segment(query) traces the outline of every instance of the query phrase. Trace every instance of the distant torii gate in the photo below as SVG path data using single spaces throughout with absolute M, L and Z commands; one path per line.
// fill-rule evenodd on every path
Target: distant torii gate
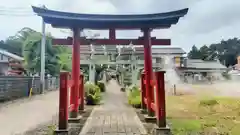
M 79 84 L 80 68 L 80 44 L 84 44 L 89 45 L 93 40 L 95 45 L 128 45 L 131 43 L 134 45 L 144 45 L 144 65 L 146 85 L 146 96 L 150 99 L 154 99 L 154 93 L 153 89 L 151 85 L 152 74 L 152 60 L 151 45 L 170 45 L 170 39 L 161 39 L 151 38 L 151 30 L 156 29 L 170 28 L 172 24 L 176 24 L 178 22 L 179 18 L 184 16 L 188 11 L 188 9 L 184 9 L 165 13 L 150 14 L 140 15 L 108 15 L 86 14 L 81 14 L 62 12 L 45 9 L 46 8 L 33 7 L 34 12 L 43 18 L 44 22 L 50 24 L 54 27 L 59 28 L 68 28 L 72 29 L 73 33 L 73 37 L 66 39 L 54 39 L 52 44 L 68 45 L 73 44 L 72 68 L 72 72 L 73 86 L 71 90 L 71 104 L 75 104 L 71 110 L 71 118 L 78 118 L 78 96 L 79 86 L 76 84 Z M 80 32 L 84 29 L 109 30 L 109 39 L 86 39 L 85 37 L 81 37 Z M 143 33 L 143 37 L 136 39 L 116 39 L 116 30 L 120 30 L 140 29 Z M 153 110 L 149 107 L 148 108 L 148 115 L 153 117 Z M 148 106 L 151 106 L 151 100 L 147 101 L 147 106 Z
M 150 45 L 149 50 L 150 48 L 150 53 L 151 55 L 151 45 L 169 45 L 171 44 L 171 40 L 169 39 L 156 39 L 156 37 L 154 37 L 150 38 L 150 41 L 147 36 L 140 37 L 137 39 L 116 39 L 116 30 L 114 29 L 110 29 L 109 32 L 109 38 L 107 39 L 88 39 L 85 37 L 80 37 L 79 42 L 84 45 L 89 45 L 93 43 L 95 44 L 93 45 L 130 45 L 128 44 L 137 45 L 142 45 L 146 44 L 146 43 Z M 53 45 L 72 45 L 74 38 L 70 37 L 66 38 L 68 39 L 53 39 L 52 42 Z M 74 52 L 71 56 L 76 58 L 74 59 L 72 59 L 72 67 L 76 66 L 77 61 L 80 61 L 80 57 L 74 56 Z M 75 47 L 75 45 L 73 45 L 73 51 L 79 52 L 81 51 L 79 47 Z M 72 75 L 77 73 L 75 70 L 72 70 Z M 149 43 L 147 42 L 145 42 L 145 40 L 149 40 Z M 152 57 L 150 56 L 150 60 L 152 60 Z M 151 67 L 152 67 L 152 65 L 148 65 Z M 146 52 L 146 50 L 143 51 Z M 149 62 L 152 63 L 152 62 L 153 61 Z M 150 73 L 151 75 L 151 70 Z M 73 96 L 75 95 L 70 95 Z M 145 33 L 144 35 L 146 35 Z M 145 52 L 144 54 L 146 54 Z M 74 93 L 73 91 L 72 93 Z
M 80 33 L 80 29 L 76 30 L 73 29 L 73 38 L 71 37 L 66 38 L 68 39 L 53 39 L 52 42 L 53 45 L 73 45 L 72 64 L 72 76 L 77 75 L 79 71 L 76 71 L 80 69 L 80 48 L 80 43 L 84 45 L 89 45 L 94 42 L 94 45 L 127 45 L 131 44 L 136 45 L 144 45 L 144 66 L 146 74 L 146 77 L 151 80 L 152 76 L 152 60 L 151 45 L 161 45 L 159 46 L 166 45 L 170 45 L 172 40 L 168 39 L 156 39 L 155 37 L 151 37 L 150 33 L 152 29 L 145 28 L 147 29 L 141 29 L 143 33 L 143 37 L 139 37 L 138 39 L 116 39 L 116 29 L 109 29 L 109 39 L 88 39 L 85 37 L 79 37 L 81 36 L 75 33 Z M 73 86 L 71 90 L 71 99 L 73 100 L 70 100 L 71 104 L 76 104 L 74 99 L 77 98 L 75 94 L 79 95 L 75 92 L 80 88 L 77 88 Z M 146 84 L 148 91 L 147 89 L 148 92 L 152 91 L 152 87 L 147 84 Z M 74 80 L 75 77 L 73 77 L 74 84 L 78 84 L 77 80 Z M 151 94 L 149 93 L 149 95 L 153 95 Z

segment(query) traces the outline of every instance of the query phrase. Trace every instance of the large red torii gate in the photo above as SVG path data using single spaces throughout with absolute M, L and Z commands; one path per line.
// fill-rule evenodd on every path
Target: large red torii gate
M 71 99 L 70 101 L 73 106 L 70 111 L 71 113 L 71 118 L 78 118 L 78 109 L 79 103 L 78 99 L 79 91 L 80 62 L 80 45 L 85 44 L 89 45 L 93 40 L 95 45 L 114 45 L 118 44 L 123 45 L 128 45 L 131 43 L 134 45 L 144 45 L 144 61 L 145 81 L 146 95 L 150 100 L 147 101 L 147 111 L 149 116 L 153 116 L 153 112 L 154 112 L 151 108 L 151 103 L 154 98 L 154 93 L 153 89 L 151 85 L 152 74 L 152 60 L 151 45 L 170 45 L 170 39 L 157 39 L 151 37 L 151 30 L 156 29 L 170 28 L 174 24 L 178 22 L 180 17 L 182 17 L 188 13 L 188 9 L 184 9 L 165 13 L 150 14 L 138 15 L 108 15 L 86 14 L 82 14 L 62 12 L 45 9 L 46 8 L 33 7 L 33 11 L 43 18 L 44 22 L 50 24 L 54 27 L 59 28 L 68 28 L 72 29 L 73 33 L 73 37 L 66 39 L 54 39 L 52 44 L 66 45 L 73 44 L 72 65 L 72 76 L 73 82 L 71 92 Z M 109 30 L 109 39 L 88 39 L 84 37 L 81 37 L 80 32 L 84 29 Z M 136 39 L 116 39 L 116 30 L 119 29 L 123 30 L 140 29 L 143 33 L 143 37 Z

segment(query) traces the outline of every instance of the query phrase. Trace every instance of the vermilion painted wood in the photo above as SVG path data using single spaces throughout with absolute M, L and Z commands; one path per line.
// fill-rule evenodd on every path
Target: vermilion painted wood
M 59 120 L 58 124 L 59 126 L 59 130 L 67 130 L 68 126 L 68 77 L 69 73 L 67 72 L 61 72 L 60 75 L 60 84 L 59 101 Z
M 144 111 L 146 108 L 146 104 L 144 100 L 145 97 L 146 99 L 146 90 L 144 82 L 145 80 L 145 75 L 143 72 L 141 75 L 141 107 Z
M 147 106 L 148 101 L 147 97 L 144 98 L 144 102 Z
M 73 81 L 72 80 L 68 80 L 68 87 L 70 87 L 70 89 L 73 85 Z
M 95 44 L 93 45 L 117 45 L 115 44 L 123 45 L 127 45 L 131 44 L 136 45 L 143 45 L 144 43 L 144 39 L 142 37 L 137 39 L 87 39 L 82 37 L 80 40 L 81 44 L 84 45 L 89 45 L 93 43 Z M 151 44 L 152 45 L 158 45 L 160 46 L 165 45 L 171 45 L 171 39 L 157 39 L 153 37 L 152 39 L 150 36 Z M 72 45 L 72 42 L 74 40 L 70 37 L 66 39 L 53 39 L 52 42 L 53 45 Z M 110 38 L 114 38 L 115 35 L 111 35 L 112 37 Z
M 116 33 L 115 29 L 109 29 L 109 39 L 116 39 Z
M 155 81 L 154 80 L 150 80 L 150 84 L 151 86 L 155 86 Z M 144 84 L 146 84 L 146 78 L 144 81 Z
M 151 102 L 151 109 L 155 111 L 154 112 L 156 111 L 156 107 L 154 102 Z
M 152 96 L 153 90 L 151 85 L 152 73 L 152 61 L 151 44 L 152 46 L 151 41 L 151 36 L 150 34 L 151 30 L 149 29 L 143 29 L 144 41 L 144 71 L 145 71 L 146 89 L 147 104 L 148 114 L 150 116 L 152 116 L 154 112 L 151 108 L 151 102 L 154 98 L 153 94 Z
M 78 28 L 74 28 L 73 31 L 73 40 L 72 45 L 73 43 L 72 64 L 72 76 L 73 84 L 71 88 L 71 97 L 70 101 L 73 106 L 70 110 L 71 113 L 75 115 L 74 116 L 70 116 L 76 118 L 77 116 L 79 103 L 78 99 L 79 95 L 79 85 L 80 68 L 80 44 L 79 40 L 80 34 L 80 29 Z
M 81 73 L 80 78 L 79 91 L 79 103 L 80 101 L 79 106 L 79 110 L 84 110 L 84 77 Z
M 72 80 L 68 80 L 68 87 L 70 87 L 70 89 L 73 85 L 74 81 Z M 80 79 L 78 85 L 82 84 L 81 83 L 80 81 L 81 81 Z
M 160 71 L 155 73 L 156 77 L 156 103 L 155 101 L 156 109 L 157 125 L 160 127 L 166 127 L 166 116 L 165 99 L 165 88 L 164 75 L 165 71 Z

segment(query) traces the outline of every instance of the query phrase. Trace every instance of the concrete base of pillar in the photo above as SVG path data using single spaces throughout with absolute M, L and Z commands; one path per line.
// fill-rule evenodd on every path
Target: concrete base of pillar
M 153 116 L 144 115 L 145 121 L 148 123 L 156 123 L 156 118 L 157 117 Z
M 68 129 L 66 130 L 56 130 L 54 131 L 54 135 L 68 135 Z
M 76 118 L 69 118 L 68 121 L 70 123 L 80 123 L 80 121 L 82 117 L 83 116 L 79 116 Z
M 78 117 L 78 111 L 70 111 L 69 116 L 70 118 L 74 118 Z
M 140 109 L 140 112 L 143 114 L 147 114 L 147 110 L 145 109 Z
M 168 125 L 165 127 L 157 127 L 157 126 L 156 124 L 153 130 L 152 135 L 171 135 L 171 131 L 169 126 Z
M 84 110 L 79 110 L 77 111 L 81 114 L 86 112 L 85 108 Z

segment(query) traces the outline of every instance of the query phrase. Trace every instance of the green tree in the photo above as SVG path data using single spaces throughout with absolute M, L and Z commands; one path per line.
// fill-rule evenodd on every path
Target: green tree
M 41 45 L 41 33 L 38 32 L 30 28 L 25 27 L 19 31 L 13 36 L 11 36 L 4 41 L 0 41 L 0 48 L 20 56 L 23 56 L 25 60 L 24 63 L 24 67 L 31 73 L 39 73 L 41 65 L 40 61 Z M 47 74 L 56 75 L 58 74 L 60 70 L 65 70 L 70 71 L 71 69 L 71 61 L 69 56 L 71 56 L 71 49 L 67 47 L 61 46 L 55 46 L 53 47 L 51 42 L 52 38 L 51 34 L 49 33 L 48 33 L 46 38 L 45 63 L 45 70 Z
M 58 75 L 60 71 L 61 70 L 65 70 L 70 71 L 71 69 L 71 64 L 69 58 L 69 56 L 71 53 L 70 49 L 66 47 L 61 46 L 57 46 L 53 47 L 52 44 L 52 36 L 49 34 L 48 33 L 46 37 L 45 58 L 45 70 L 46 74 L 54 75 Z M 41 53 L 41 33 L 37 32 L 33 32 L 35 33 L 31 33 L 31 35 L 28 35 L 24 43 L 23 44 L 23 54 L 25 61 L 25 65 L 26 69 L 32 73 L 39 73 L 40 71 L 41 57 L 40 59 Z
M 235 65 L 237 61 L 236 60 L 237 56 L 239 56 L 240 54 L 240 40 L 237 38 L 231 38 L 233 39 L 223 40 L 218 43 L 210 44 L 209 47 L 206 45 L 205 45 L 198 50 L 196 47 L 197 46 L 193 46 L 191 50 L 188 54 L 188 57 L 193 59 L 198 58 L 196 59 L 210 60 L 219 59 L 221 63 L 227 66 L 227 67 L 230 66 Z
M 41 62 L 41 57 L 40 59 L 41 53 L 41 34 L 37 32 L 34 33 L 28 36 L 24 43 L 23 50 L 23 54 L 25 61 L 25 65 L 26 69 L 32 73 L 38 73 L 40 72 Z M 61 67 L 60 65 L 60 61 L 59 56 L 58 58 L 56 54 L 57 52 L 53 47 L 52 49 L 51 41 L 51 37 L 50 35 L 46 36 L 45 61 L 45 70 L 47 74 L 56 75 L 59 73 Z
M 205 45 L 203 46 L 199 49 L 199 50 L 201 57 L 202 60 L 207 60 L 209 57 L 210 56 L 212 55 L 209 48 L 207 48 L 209 47 Z
M 193 44 L 192 48 L 188 54 L 188 58 L 193 59 L 201 59 L 202 57 L 201 58 L 201 53 L 198 48 L 194 45 Z
M 30 28 L 26 27 L 24 28 L 19 31 L 13 36 L 8 37 L 5 42 L 6 46 L 2 49 L 5 49 L 10 52 L 20 56 L 22 56 L 22 52 L 23 44 L 27 38 L 29 36 L 35 33 L 36 33 L 36 31 Z
M 56 46 L 52 47 L 55 48 L 57 52 L 58 55 L 57 56 L 60 61 L 59 62 L 61 70 L 70 71 L 72 70 L 72 66 L 71 59 L 72 52 L 70 48 L 69 47 L 61 46 Z

